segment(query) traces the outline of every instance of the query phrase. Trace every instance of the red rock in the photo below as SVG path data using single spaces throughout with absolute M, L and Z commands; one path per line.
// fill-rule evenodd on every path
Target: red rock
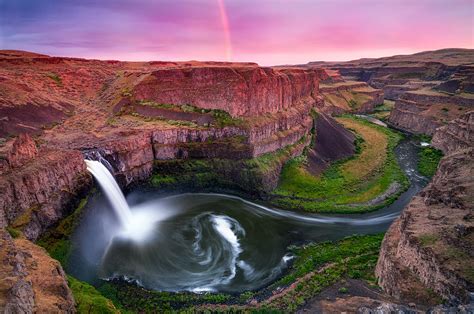
M 8 162 L 11 167 L 19 167 L 25 164 L 32 159 L 37 156 L 38 152 L 35 143 L 28 134 L 20 134 L 14 142 L 12 148 L 8 153 L 7 158 Z

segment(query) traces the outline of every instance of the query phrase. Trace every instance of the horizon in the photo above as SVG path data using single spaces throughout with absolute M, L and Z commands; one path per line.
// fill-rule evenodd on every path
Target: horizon
M 249 6 L 250 0 L 238 1 L 213 0 L 209 1 L 189 0 L 179 2 L 168 0 L 156 2 L 145 0 L 94 1 L 88 0 L 80 2 L 48 0 L 38 3 L 32 0 L 0 0 L 0 49 L 29 51 L 53 56 L 76 57 L 89 59 L 135 61 L 191 61 L 255 62 L 262 66 L 293 64 L 303 64 L 316 61 L 341 62 L 367 58 L 375 58 L 451 48 L 474 49 L 473 22 L 473 3 L 468 0 L 453 0 L 448 7 L 442 0 L 428 1 L 389 0 L 381 4 L 373 0 L 365 0 L 355 3 L 348 0 L 324 1 L 297 0 L 292 2 L 264 0 Z
M 187 60 L 160 60 L 156 59 L 140 60 L 109 59 L 97 58 L 86 58 L 74 56 L 56 55 L 49 55 L 34 51 L 21 50 L 15 49 L 0 49 L 0 52 L 5 51 L 32 53 L 49 57 L 69 58 L 89 60 L 106 61 L 133 62 L 173 62 L 180 63 L 193 62 L 206 63 L 210 62 L 227 63 L 253 63 L 259 66 L 277 66 L 292 66 L 303 65 L 309 63 L 317 63 L 321 62 L 326 63 L 342 63 L 355 61 L 362 60 L 374 60 L 382 58 L 389 58 L 401 56 L 408 56 L 417 54 L 422 53 L 433 52 L 457 49 L 458 50 L 474 50 L 474 48 L 454 47 L 447 47 L 434 50 L 417 51 L 413 53 L 406 54 L 386 55 L 378 57 L 364 57 L 356 59 L 346 60 L 314 60 L 303 63 L 263 65 L 254 61 L 232 61 L 200 60 L 195 60 L 191 59 Z

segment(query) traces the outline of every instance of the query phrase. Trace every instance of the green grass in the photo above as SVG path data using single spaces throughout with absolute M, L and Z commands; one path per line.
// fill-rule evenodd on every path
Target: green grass
M 373 112 L 370 115 L 378 119 L 383 121 L 387 119 L 391 112 L 394 106 L 395 101 L 388 100 L 384 100 L 384 103 L 380 104 L 374 108 Z
M 112 301 L 106 298 L 98 291 L 92 286 L 84 282 L 78 280 L 73 277 L 68 275 L 67 278 L 68 284 L 73 294 L 75 300 L 77 313 L 83 314 L 81 313 L 99 314 L 120 313 L 120 311 L 116 309 Z
M 246 126 L 243 118 L 232 117 L 229 113 L 224 110 L 216 109 L 208 109 L 197 107 L 193 105 L 189 104 L 180 105 L 172 104 L 162 104 L 147 100 L 142 100 L 138 102 L 143 105 L 180 112 L 196 113 L 201 114 L 209 114 L 213 116 L 214 120 L 213 125 L 218 127 L 235 126 Z M 174 121 L 178 123 L 182 121 Z
M 307 171 L 302 158 L 297 158 L 289 161 L 285 166 L 282 172 L 279 185 L 274 193 L 272 202 L 281 207 L 292 209 L 302 209 L 307 211 L 316 212 L 350 213 L 374 210 L 394 201 L 397 195 L 393 195 L 380 204 L 365 207 L 364 203 L 383 193 L 394 182 L 399 182 L 402 187 L 399 192 L 408 187 L 408 181 L 403 172 L 397 164 L 393 150 L 402 137 L 398 133 L 363 120 L 354 118 L 343 118 L 352 123 L 346 123 L 346 127 L 350 126 L 359 128 L 364 127 L 365 137 L 363 142 L 359 142 L 360 151 L 353 157 L 346 160 L 335 162 L 320 176 L 314 176 Z M 383 146 L 382 140 L 386 142 L 386 147 Z
M 36 243 L 46 249 L 51 257 L 59 261 L 63 267 L 65 267 L 69 256 L 71 247 L 70 236 L 80 220 L 80 216 L 84 207 L 87 203 L 88 197 L 82 199 L 76 209 L 68 216 L 59 223 L 59 225 L 54 228 L 47 231 Z
M 423 234 L 419 236 L 419 240 L 422 245 L 425 246 L 429 246 L 437 242 L 438 240 L 438 236 L 434 234 Z
M 46 76 L 54 81 L 58 86 L 62 86 L 62 81 L 61 77 L 57 74 L 53 72 L 50 72 L 46 73 Z
M 10 226 L 8 226 L 5 228 L 12 238 L 18 238 L 22 236 L 22 232 L 19 230 Z
M 234 297 L 230 295 L 221 293 L 212 293 L 196 294 L 188 292 L 182 292 L 178 293 L 147 290 L 132 284 L 115 281 L 103 283 L 98 289 L 102 295 L 113 302 L 115 306 L 123 312 L 142 313 L 152 313 L 173 312 L 176 310 L 185 311 L 190 311 L 195 305 L 204 304 L 223 304 Z
M 280 167 L 291 155 L 296 148 L 306 142 L 307 138 L 303 137 L 296 143 L 271 153 L 264 154 L 256 158 L 235 160 L 215 158 L 207 159 L 190 159 L 156 160 L 154 163 L 154 173 L 150 181 L 151 185 L 162 188 L 173 188 L 177 186 L 182 186 L 190 188 L 209 189 L 222 188 L 248 192 L 253 195 L 266 193 L 266 187 L 265 180 L 270 176 L 279 171 Z M 234 137 L 229 141 L 220 143 L 221 146 L 232 147 L 232 151 L 238 152 L 244 145 L 245 138 L 241 137 Z M 203 143 L 199 143 L 196 145 L 203 145 Z
M 443 155 L 442 151 L 436 149 L 431 147 L 422 147 L 419 153 L 418 158 L 419 156 L 418 165 L 418 171 L 424 176 L 428 177 L 432 177 L 435 173 L 437 169 L 439 163 Z
M 266 289 L 252 293 L 254 297 L 265 299 L 255 308 L 231 300 L 231 304 L 237 303 L 238 306 L 230 305 L 217 307 L 213 306 L 198 307 L 196 311 L 245 312 L 260 312 L 291 313 L 295 312 L 306 302 L 320 293 L 323 289 L 348 278 L 364 280 L 371 285 L 376 285 L 376 280 L 374 272 L 377 261 L 383 234 L 354 236 L 345 238 L 339 241 L 305 245 L 293 248 L 296 259 L 286 275 Z M 279 287 L 288 287 L 295 283 L 297 287 L 288 290 L 270 301 L 265 300 L 271 291 Z M 240 297 L 243 300 L 248 300 L 243 293 Z

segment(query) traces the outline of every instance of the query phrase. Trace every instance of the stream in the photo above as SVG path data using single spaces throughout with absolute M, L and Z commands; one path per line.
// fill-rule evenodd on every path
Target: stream
M 288 246 L 311 242 L 317 242 L 340 239 L 353 234 L 368 234 L 384 232 L 416 193 L 426 185 L 428 180 L 416 171 L 418 143 L 410 139 L 405 139 L 395 149 L 396 159 L 410 180 L 410 187 L 393 204 L 371 213 L 344 215 L 320 215 L 286 211 L 262 204 L 251 202 L 235 196 L 219 194 L 189 193 L 164 196 L 152 191 L 133 190 L 127 195 L 126 200 L 134 217 L 134 223 L 125 229 L 120 226 L 120 220 L 114 212 L 108 200 L 100 193 L 90 198 L 86 206 L 83 217 L 72 238 L 72 250 L 67 267 L 67 272 L 81 280 L 94 284 L 101 279 L 124 278 L 148 289 L 164 291 L 221 292 L 235 293 L 262 288 L 278 278 L 285 271 L 293 257 Z

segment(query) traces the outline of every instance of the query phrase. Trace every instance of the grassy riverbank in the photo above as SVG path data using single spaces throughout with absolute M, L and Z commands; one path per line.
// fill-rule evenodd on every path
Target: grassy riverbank
M 438 167 L 440 161 L 443 156 L 442 152 L 432 147 L 422 147 L 419 153 L 418 158 L 419 156 L 418 165 L 418 171 L 424 176 L 428 177 L 432 177 L 435 173 Z
M 306 170 L 304 157 L 296 158 L 287 163 L 283 169 L 278 187 L 274 192 L 273 204 L 290 209 L 300 209 L 313 212 L 352 213 L 369 211 L 386 205 L 394 200 L 408 185 L 408 180 L 396 162 L 394 148 L 402 138 L 401 135 L 391 130 L 354 117 L 346 116 L 336 119 L 347 128 L 352 130 L 362 139 L 358 144 L 358 152 L 351 158 L 332 164 L 325 172 L 318 176 L 314 176 Z M 377 203 L 371 201 L 385 192 L 390 188 L 395 191 Z

